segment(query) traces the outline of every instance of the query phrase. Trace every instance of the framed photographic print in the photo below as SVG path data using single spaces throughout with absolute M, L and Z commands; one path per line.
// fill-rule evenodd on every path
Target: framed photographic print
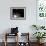
M 13 20 L 25 20 L 26 18 L 26 8 L 24 7 L 11 7 L 10 10 L 10 19 Z

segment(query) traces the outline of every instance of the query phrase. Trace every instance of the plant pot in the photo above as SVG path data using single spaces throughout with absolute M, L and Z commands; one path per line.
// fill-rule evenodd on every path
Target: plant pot
M 40 39 L 37 39 L 37 43 L 40 43 Z
M 40 43 L 44 43 L 44 40 L 46 39 L 40 39 Z
M 43 43 L 45 39 L 38 39 L 37 42 L 41 44 L 42 43 Z

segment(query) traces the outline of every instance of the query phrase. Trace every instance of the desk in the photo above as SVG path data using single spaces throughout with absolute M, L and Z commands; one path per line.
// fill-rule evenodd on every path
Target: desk
M 7 42 L 7 39 L 9 37 L 10 38 L 10 36 L 17 36 L 17 39 L 16 40 L 17 40 L 16 45 L 15 46 L 19 46 L 19 45 L 21 46 L 21 45 L 24 45 L 25 44 L 26 46 L 30 46 L 30 42 L 29 42 L 29 33 L 21 33 L 21 36 L 23 36 L 23 37 L 26 36 L 27 42 L 24 41 L 24 42 L 21 42 L 22 43 L 18 42 L 18 33 L 17 34 L 10 34 L 10 33 L 7 33 L 5 34 L 5 46 L 7 46 L 8 42 Z M 7 37 L 7 36 L 9 36 Z

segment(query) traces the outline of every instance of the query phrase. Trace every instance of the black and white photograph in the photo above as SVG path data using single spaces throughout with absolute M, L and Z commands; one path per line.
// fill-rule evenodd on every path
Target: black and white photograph
M 20 20 L 18 19 L 23 20 L 24 19 L 25 21 L 26 17 L 26 8 L 24 7 L 11 7 L 10 10 L 10 19 L 13 20 L 17 20 L 15 19 Z

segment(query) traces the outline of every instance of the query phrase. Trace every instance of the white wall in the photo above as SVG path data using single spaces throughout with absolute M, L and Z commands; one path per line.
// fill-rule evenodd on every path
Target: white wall
M 0 0 L 0 34 L 4 33 L 7 29 L 13 27 L 17 27 L 15 26 L 19 27 L 19 31 L 22 32 L 30 32 L 30 35 L 32 35 L 32 31 L 33 32 L 31 28 L 29 27 L 33 24 L 36 24 L 36 0 Z M 10 7 L 26 7 L 26 20 L 10 20 Z M 7 32 L 8 32 L 8 31 L 7 30 Z

